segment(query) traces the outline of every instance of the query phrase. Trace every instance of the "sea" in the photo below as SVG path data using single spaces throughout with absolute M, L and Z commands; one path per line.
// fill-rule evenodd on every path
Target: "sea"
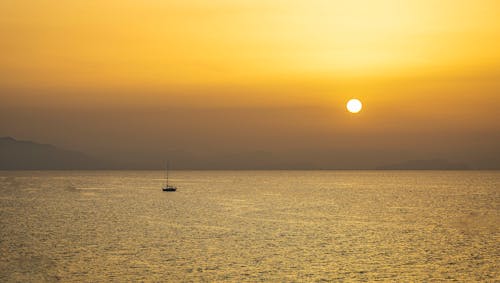
M 162 192 L 164 171 L 0 171 L 0 282 L 280 282 L 371 282 L 375 281 L 406 282 L 425 281 L 500 282 L 500 171 L 170 171 L 170 183 L 178 187 L 177 192 Z

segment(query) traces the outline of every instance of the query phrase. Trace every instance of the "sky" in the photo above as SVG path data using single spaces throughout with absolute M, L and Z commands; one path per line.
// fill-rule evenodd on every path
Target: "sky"
M 180 168 L 221 169 L 297 168 L 364 169 L 410 160 L 441 159 L 468 164 L 475 168 L 500 168 L 500 35 L 500 2 L 495 0 L 318 1 L 198 0 L 118 0 L 2 0 L 0 7 L 0 135 L 52 144 L 109 160 L 126 163 L 132 168 L 160 168 L 167 158 Z M 358 115 L 346 112 L 345 105 L 350 98 L 359 98 L 365 107 Z

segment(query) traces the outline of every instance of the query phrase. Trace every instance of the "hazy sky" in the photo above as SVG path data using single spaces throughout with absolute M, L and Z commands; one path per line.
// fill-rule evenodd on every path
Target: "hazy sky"
M 11 136 L 78 150 L 97 156 L 126 161 L 137 166 L 160 166 L 165 159 L 173 159 L 179 167 L 214 168 L 300 168 L 366 168 L 405 160 L 442 158 L 479 167 L 500 166 L 500 118 L 500 0 L 333 1 L 179 0 L 171 1 L 149 0 L 134 1 L 128 0 L 1 0 L 0 5 L 0 136 Z M 364 102 L 364 110 L 356 116 L 345 111 L 345 103 L 354 96 Z

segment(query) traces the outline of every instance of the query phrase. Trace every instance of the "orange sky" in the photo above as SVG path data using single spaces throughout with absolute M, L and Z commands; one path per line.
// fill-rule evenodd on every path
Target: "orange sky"
M 189 165 L 228 156 L 222 167 L 237 167 L 246 162 L 256 165 L 282 160 L 281 167 L 302 162 L 318 167 L 366 167 L 409 159 L 441 158 L 485 166 L 499 161 L 500 127 L 497 110 L 500 103 L 500 2 L 495 0 L 461 1 L 416 1 L 272 1 L 228 0 L 197 1 L 119 0 L 97 1 L 3 0 L 0 5 L 0 134 L 54 144 L 99 155 L 116 156 L 130 155 L 140 164 L 152 164 L 170 154 Z M 359 115 L 348 114 L 343 107 L 350 97 L 359 97 L 366 105 Z M 265 160 L 266 156 L 273 156 L 274 161 Z M 265 152 L 264 157 L 251 158 Z

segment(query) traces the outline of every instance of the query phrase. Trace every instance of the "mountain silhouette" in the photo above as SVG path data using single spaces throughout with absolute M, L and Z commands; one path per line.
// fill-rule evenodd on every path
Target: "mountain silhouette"
M 83 169 L 91 169 L 95 168 L 95 160 L 80 152 L 61 149 L 52 145 L 35 143 L 30 141 L 23 141 L 17 140 L 11 137 L 0 137 L 0 170 L 60 170 Z
M 159 169 L 150 164 L 149 166 L 131 163 L 129 160 L 123 161 L 118 161 L 111 159 L 97 159 L 77 151 L 62 149 L 52 145 L 26 141 L 17 140 L 11 137 L 0 137 L 0 170 L 89 170 L 112 169 Z M 443 159 L 432 159 L 428 160 L 413 160 L 377 167 L 376 170 L 466 170 L 471 169 L 468 165 L 460 163 L 451 162 Z M 300 169 L 307 169 L 307 166 L 300 166 Z M 296 168 L 289 165 L 289 168 Z
M 404 162 L 382 166 L 377 168 L 377 170 L 466 170 L 470 169 L 466 164 L 450 162 L 451 161 L 440 159 L 433 159 L 429 160 L 412 160 Z

